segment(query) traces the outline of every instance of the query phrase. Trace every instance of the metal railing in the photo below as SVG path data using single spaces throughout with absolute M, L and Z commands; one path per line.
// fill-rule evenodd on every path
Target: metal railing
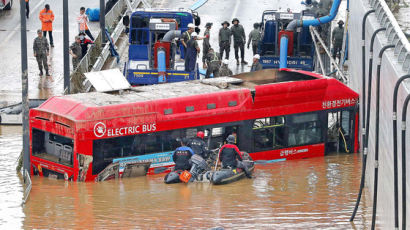
M 79 64 L 75 70 L 70 75 L 71 91 L 70 93 L 84 92 L 88 92 L 91 88 L 91 84 L 84 78 L 84 73 L 92 71 L 100 71 L 102 68 L 110 53 L 109 48 L 109 43 L 106 43 L 102 49 L 101 32 L 105 31 L 100 31 L 94 42 L 94 45 L 92 45 L 86 54 L 81 60 Z M 127 5 L 127 0 L 120 0 L 114 5 L 110 11 L 106 14 L 105 19 L 105 23 L 106 27 L 110 33 L 114 43 L 117 41 L 120 35 L 124 28 L 122 22 L 122 18 L 128 9 Z M 133 9 L 137 8 L 143 0 L 132 0 L 130 5 L 131 5 Z
M 369 3 L 372 8 L 375 9 L 375 12 L 377 19 L 381 25 L 381 27 L 387 28 L 386 33 L 387 38 L 389 44 L 395 44 L 394 53 L 398 58 L 398 63 L 402 65 L 402 70 L 407 73 L 410 73 L 410 44 L 392 13 L 384 0 L 369 0 Z

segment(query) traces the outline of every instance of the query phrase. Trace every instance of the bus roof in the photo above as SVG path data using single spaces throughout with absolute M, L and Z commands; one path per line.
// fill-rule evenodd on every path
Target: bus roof
M 202 100 L 206 104 L 214 101 L 219 109 L 219 103 L 224 105 L 235 99 L 238 105 L 242 103 L 241 100 L 251 104 L 255 107 L 292 105 L 314 101 L 314 102 L 351 97 L 357 99 L 359 95 L 340 82 L 335 79 L 321 76 L 311 72 L 287 69 L 278 70 L 267 69 L 256 72 L 239 74 L 231 77 L 224 77 L 164 84 L 137 87 L 120 92 L 105 93 L 97 92 L 75 94 L 53 97 L 35 109 L 31 110 L 31 115 L 38 113 L 44 114 L 53 114 L 73 121 L 107 119 L 116 116 L 131 116 L 137 112 L 130 110 L 121 115 L 116 111 L 130 107 L 139 108 L 138 113 L 162 113 L 168 108 L 174 108 L 174 113 L 180 110 L 185 112 L 185 106 L 190 104 L 198 107 Z M 101 109 L 105 109 L 103 113 L 99 112 Z M 181 107 L 184 109 L 175 109 Z

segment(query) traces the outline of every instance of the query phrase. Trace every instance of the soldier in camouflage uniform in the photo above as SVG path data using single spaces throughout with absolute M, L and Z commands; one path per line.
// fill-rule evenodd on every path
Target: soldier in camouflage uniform
M 222 63 L 223 63 L 221 67 L 220 66 L 219 75 L 220 77 L 227 76 L 232 76 L 233 74 L 233 73 L 229 68 L 228 66 L 229 62 L 227 59 L 223 60 Z
M 219 35 L 218 39 L 219 43 L 221 59 L 223 58 L 223 53 L 225 50 L 226 54 L 226 58 L 224 59 L 229 59 L 230 46 L 231 42 L 231 30 L 228 28 L 230 24 L 226 21 L 225 20 L 222 24 L 223 27 L 219 30 Z
M 207 24 L 206 22 L 206 29 L 204 33 L 203 44 L 203 55 L 202 59 L 203 63 L 203 67 L 204 69 L 207 68 L 206 61 L 208 52 L 211 47 L 209 40 L 210 38 L 210 31 L 213 24 L 213 23 L 208 22 Z
M 72 59 L 73 71 L 76 69 L 82 57 L 82 51 L 81 44 L 81 40 L 79 36 L 76 36 L 75 38 L 75 42 L 70 46 L 70 50 L 69 51 L 72 56 Z
M 212 73 L 213 75 L 214 78 L 219 76 L 219 69 L 221 64 L 219 56 L 219 54 L 215 52 L 213 48 L 210 48 L 206 58 L 207 60 L 208 67 L 206 73 L 206 78 L 209 78 Z
M 232 21 L 233 26 L 231 26 L 231 32 L 233 37 L 234 43 L 235 56 L 237 63 L 238 66 L 239 64 L 239 57 L 238 52 L 239 54 L 239 48 L 241 52 L 241 60 L 242 58 L 241 64 L 247 64 L 247 63 L 244 59 L 244 48 L 246 41 L 246 37 L 244 29 L 242 25 L 239 25 L 239 20 L 236 18 L 235 17 Z
M 38 37 L 35 38 L 33 45 L 33 53 L 36 58 L 40 72 L 40 76 L 44 75 L 43 74 L 43 66 L 46 72 L 46 76 L 50 76 L 49 73 L 47 61 L 47 57 L 49 54 L 49 45 L 47 40 L 44 36 L 43 38 L 42 30 L 37 30 Z
M 259 23 L 254 23 L 254 29 L 250 32 L 247 44 L 247 48 L 249 49 L 250 48 L 250 44 L 252 41 L 252 45 L 253 55 L 257 54 L 257 52 L 258 44 L 261 38 L 261 33 L 258 28 L 259 28 Z
M 342 49 L 344 32 L 344 26 L 343 28 L 344 22 L 341 20 L 339 20 L 338 25 L 338 27 L 334 28 L 332 32 L 332 36 L 333 52 L 333 59 L 337 59 L 335 58 L 338 57 L 340 58 L 340 53 Z

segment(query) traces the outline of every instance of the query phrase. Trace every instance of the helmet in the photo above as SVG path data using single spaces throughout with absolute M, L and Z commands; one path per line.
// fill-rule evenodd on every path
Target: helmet
M 339 25 L 343 25 L 344 24 L 343 20 L 339 20 L 338 23 Z
M 235 143 L 235 136 L 231 135 L 229 135 L 226 140 L 228 143 Z
M 260 55 L 258 54 L 256 54 L 252 57 L 259 60 L 260 59 Z
M 231 24 L 227 21 L 225 21 L 220 25 L 224 26 L 222 25 L 227 24 L 228 28 L 230 25 Z
M 256 29 L 259 28 L 260 24 L 258 23 L 254 23 L 253 27 Z
M 238 18 L 234 18 L 232 21 L 233 24 L 236 20 L 239 24 L 239 19 Z
M 222 62 L 223 64 L 228 65 L 229 64 L 229 60 L 228 59 L 224 59 Z
M 206 23 L 205 27 L 210 27 L 214 24 L 210 22 L 209 22 L 207 23 Z
M 195 25 L 192 23 L 190 23 L 186 26 L 189 28 L 195 28 Z
M 191 37 L 197 37 L 199 35 L 195 32 L 192 32 Z
M 197 133 L 197 137 L 201 138 L 202 140 L 204 137 L 204 132 L 202 131 L 198 131 Z

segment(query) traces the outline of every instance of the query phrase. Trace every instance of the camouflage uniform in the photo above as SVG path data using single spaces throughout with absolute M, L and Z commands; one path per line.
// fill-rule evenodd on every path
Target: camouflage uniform
M 335 59 L 337 55 L 339 55 L 340 52 L 342 48 L 343 42 L 344 31 L 344 27 L 337 27 L 335 28 L 334 28 L 332 33 L 333 41 L 333 58 Z
M 229 59 L 230 46 L 231 42 L 231 30 L 228 28 L 221 28 L 219 32 L 219 43 L 221 59 L 222 59 L 224 50 L 226 53 L 226 58 L 224 59 Z
M 215 52 L 211 51 L 212 52 L 208 52 L 207 57 L 206 55 L 207 63 L 208 67 L 206 73 L 206 78 L 209 78 L 212 73 L 214 78 L 219 76 L 220 61 L 219 54 Z
M 333 2 L 332 0 L 321 0 L 320 2 L 321 4 L 323 9 L 325 10 L 326 14 L 326 15 L 330 13 L 330 10 L 332 6 Z
M 257 50 L 258 44 L 261 38 L 261 31 L 260 33 L 259 29 L 255 29 L 250 32 L 248 41 L 247 45 L 249 49 L 250 42 L 252 42 L 252 45 L 253 55 L 257 54 Z
M 76 42 L 75 42 L 70 46 L 70 50 L 77 56 L 76 58 L 72 57 L 72 61 L 73 69 L 74 70 L 76 69 L 81 59 L 82 55 L 82 49 L 80 44 Z
M 232 76 L 233 74 L 233 72 L 229 69 L 227 65 L 223 64 L 220 68 L 219 72 L 219 76 L 221 77 L 226 76 Z
M 202 62 L 205 63 L 206 61 L 208 52 L 211 47 L 209 40 L 210 38 L 209 39 L 210 34 L 210 30 L 207 28 L 204 33 L 204 37 L 205 37 L 203 40 L 203 53 Z
M 46 71 L 46 75 L 49 75 L 48 70 L 47 55 L 49 51 L 49 45 L 47 39 L 44 37 L 36 37 L 33 44 L 33 52 L 35 56 L 38 63 L 39 71 L 40 69 L 40 74 L 43 75 L 43 66 Z
M 231 26 L 231 30 L 234 42 L 235 58 L 237 61 L 239 58 L 239 50 L 240 48 L 242 61 L 244 61 L 244 46 L 246 39 L 246 37 L 244 29 L 242 25 L 236 24 L 238 25 L 235 25 Z

